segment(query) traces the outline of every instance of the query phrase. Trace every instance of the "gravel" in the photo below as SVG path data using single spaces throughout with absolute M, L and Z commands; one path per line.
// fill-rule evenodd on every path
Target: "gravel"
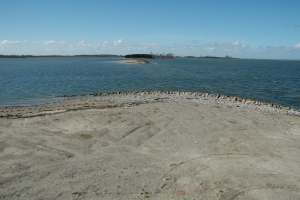
M 278 105 L 268 103 L 264 102 L 259 102 L 254 100 L 236 97 L 226 96 L 218 94 L 212 94 L 193 92 L 181 92 L 159 91 L 155 91 L 153 92 L 143 92 L 105 93 L 94 94 L 89 96 L 79 97 L 74 98 L 85 101 L 94 102 L 122 103 L 133 103 L 137 102 L 141 103 L 162 102 L 188 102 L 198 104 L 213 105 L 211 106 L 229 107 L 233 109 L 247 108 L 251 108 L 256 111 L 269 112 L 276 114 L 287 114 L 291 115 L 300 116 L 300 111 L 286 107 Z

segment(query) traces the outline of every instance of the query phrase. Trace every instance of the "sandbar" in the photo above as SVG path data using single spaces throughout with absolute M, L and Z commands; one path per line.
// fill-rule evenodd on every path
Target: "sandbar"
M 124 59 L 126 60 L 115 61 L 111 61 L 114 62 L 126 64 L 150 64 L 152 63 L 148 61 L 143 59 Z
M 115 94 L 104 96 L 76 97 L 60 102 L 35 106 L 5 108 L 0 110 L 0 184 L 0 199 L 300 199 L 300 116 L 299 112 L 223 100 L 208 97 L 168 94 L 137 94 L 127 95 Z

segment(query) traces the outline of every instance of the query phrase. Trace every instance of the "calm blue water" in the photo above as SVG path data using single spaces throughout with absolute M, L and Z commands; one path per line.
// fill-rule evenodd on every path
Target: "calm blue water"
M 69 95 L 81 95 L 104 92 L 145 91 L 163 90 L 178 91 L 194 91 L 242 97 L 278 104 L 298 109 L 300 109 L 300 61 L 264 60 L 230 60 L 208 59 L 161 59 L 149 60 L 157 64 L 150 65 L 122 64 L 111 61 L 116 60 L 122 59 L 120 58 L 26 58 L 20 58 L 16 59 L 0 59 L 0 106 L 25 105 L 29 105 L 54 101 L 56 96 Z

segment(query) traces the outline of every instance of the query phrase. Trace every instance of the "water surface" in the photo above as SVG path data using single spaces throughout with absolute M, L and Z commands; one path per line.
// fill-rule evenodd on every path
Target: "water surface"
M 242 60 L 206 59 L 187 59 L 183 58 L 175 59 L 158 59 L 148 60 L 156 63 L 151 65 L 129 64 L 123 64 L 111 61 L 120 60 L 120 58 L 20 58 L 8 59 L 1 58 L 0 63 L 0 106 L 25 105 L 29 105 L 53 101 L 57 96 L 70 95 L 83 95 L 104 92 L 149 91 L 159 90 L 180 91 L 203 92 L 242 97 L 278 104 L 298 109 L 300 109 L 300 61 L 282 60 Z

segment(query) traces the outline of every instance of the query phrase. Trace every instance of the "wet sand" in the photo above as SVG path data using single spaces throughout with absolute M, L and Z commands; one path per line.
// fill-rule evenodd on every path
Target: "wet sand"
M 73 98 L 67 101 L 37 106 L 0 109 L 0 175 L 0 199 L 300 199 L 300 112 L 290 112 L 264 106 L 248 105 L 244 103 L 217 100 L 213 98 L 200 97 L 194 98 L 188 96 L 182 97 L 174 95 L 113 95 L 97 97 Z

